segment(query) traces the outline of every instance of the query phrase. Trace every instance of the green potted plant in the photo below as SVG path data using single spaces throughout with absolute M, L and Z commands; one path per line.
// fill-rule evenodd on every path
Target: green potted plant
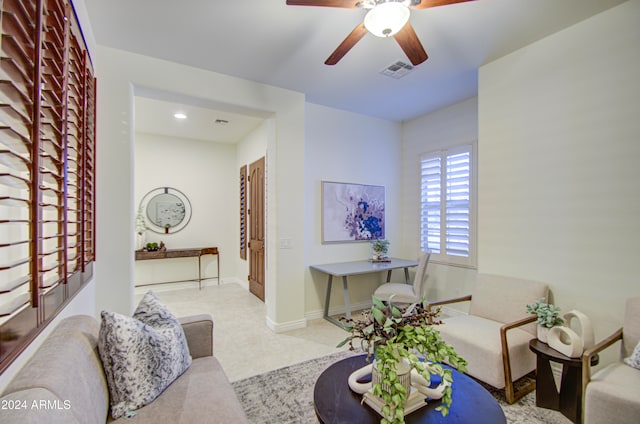
M 374 261 L 380 261 L 388 259 L 387 255 L 390 242 L 384 239 L 378 239 L 371 242 L 371 246 L 373 254 L 372 257 Z
M 550 328 L 561 325 L 565 322 L 560 315 L 560 308 L 545 302 L 545 298 L 542 298 L 535 302 L 526 305 L 526 313 L 537 315 L 537 336 L 539 340 L 545 343 L 547 342 L 547 334 Z
M 456 353 L 452 346 L 443 341 L 435 326 L 442 323 L 439 319 L 440 307 L 433 311 L 427 309 L 420 303 L 403 308 L 394 305 L 390 302 L 385 303 L 373 296 L 373 304 L 371 309 L 363 313 L 362 319 L 342 319 L 350 335 L 337 346 L 341 347 L 348 343 L 350 350 L 355 350 L 354 341 L 360 340 L 359 347 L 367 353 L 367 359 L 375 357 L 372 374 L 373 385 L 370 392 L 381 400 L 381 424 L 401 424 L 405 422 L 404 409 L 408 394 L 407 386 L 402 384 L 399 369 L 403 364 L 416 372 L 428 386 L 431 380 L 431 375 L 439 375 L 442 381 L 441 405 L 436 408 L 445 417 L 452 402 L 452 391 L 450 386 L 453 382 L 451 370 L 443 367 L 442 363 L 446 361 L 461 372 L 466 371 L 466 361 Z

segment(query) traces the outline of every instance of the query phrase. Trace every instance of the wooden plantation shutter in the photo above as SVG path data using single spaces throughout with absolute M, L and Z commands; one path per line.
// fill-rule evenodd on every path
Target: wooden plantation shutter
M 0 74 L 0 373 L 90 278 L 95 257 L 95 84 L 88 54 L 72 6 L 65 0 L 0 1 L 1 13 Z
M 95 199 L 96 187 L 96 107 L 97 83 L 87 50 L 84 50 L 84 107 L 82 111 L 84 118 L 82 146 L 83 152 L 82 197 L 84 206 L 82 210 L 82 271 L 86 272 L 95 259 L 96 255 L 96 240 L 95 236 L 96 220 L 96 203 Z
M 240 258 L 246 261 L 247 253 L 247 165 L 240 166 L 239 184 L 240 183 L 239 187 L 240 203 Z
M 40 163 L 38 169 L 39 180 L 38 203 L 40 207 L 39 234 L 36 240 L 39 262 L 36 276 L 42 303 L 40 308 L 44 319 L 51 317 L 65 300 L 64 286 L 67 262 L 65 228 L 66 224 L 65 211 L 67 204 L 65 181 L 65 172 L 74 168 L 64 138 L 65 133 L 64 122 L 66 111 L 64 95 L 65 75 L 65 63 L 64 50 L 66 34 L 64 5 L 60 1 L 49 0 L 41 3 L 40 42 L 40 63 L 38 77 L 40 92 L 39 96 L 40 100 L 36 105 L 36 113 L 40 114 L 38 149 Z
M 5 340 L 20 342 L 20 338 L 26 338 L 37 326 L 37 310 L 29 306 L 38 303 L 36 281 L 32 276 L 37 266 L 37 253 L 33 241 L 37 236 L 37 225 L 33 224 L 38 221 L 37 193 L 38 175 L 34 169 L 37 165 L 36 145 L 33 141 L 34 129 L 34 56 L 36 48 L 34 25 L 36 18 L 36 4 L 14 0 L 4 0 L 2 4 L 0 54 L 0 172 L 0 320 L 2 334 L 0 341 L 0 361 L 10 353 Z M 11 316 L 16 318 L 10 323 Z

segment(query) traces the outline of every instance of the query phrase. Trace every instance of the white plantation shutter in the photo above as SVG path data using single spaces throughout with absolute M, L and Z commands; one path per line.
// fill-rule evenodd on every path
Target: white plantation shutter
M 469 257 L 470 224 L 470 161 L 471 151 L 466 151 L 461 153 L 449 154 L 446 158 L 446 172 L 445 176 L 446 186 L 446 253 L 449 255 Z
M 421 199 L 422 208 L 421 215 L 421 250 L 424 251 L 430 250 L 433 254 L 437 254 L 441 252 L 441 216 L 442 203 L 441 205 L 442 181 L 441 179 L 442 171 L 440 152 L 422 158 L 421 165 L 422 182 Z
M 473 212 L 473 148 L 470 144 L 457 148 L 425 154 L 421 159 L 421 250 L 430 250 L 434 256 L 434 260 L 447 263 L 468 266 L 475 266 Z

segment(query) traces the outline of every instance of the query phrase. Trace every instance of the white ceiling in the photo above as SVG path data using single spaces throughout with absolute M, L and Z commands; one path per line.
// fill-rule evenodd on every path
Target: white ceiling
M 227 111 L 196 106 L 184 102 L 178 103 L 144 97 L 135 96 L 135 131 L 139 132 L 179 138 L 183 138 L 224 143 L 235 143 L 245 137 L 262 122 L 262 118 Z M 173 116 L 176 112 L 186 114 L 186 119 L 177 119 Z
M 335 66 L 324 65 L 324 61 L 363 18 L 365 11 L 358 9 L 294 6 L 287 6 L 285 0 L 85 0 L 97 43 L 104 45 L 305 93 L 308 102 L 391 120 L 407 120 L 477 95 L 477 70 L 482 65 L 620 3 L 625 0 L 482 0 L 412 11 L 411 22 L 430 58 L 402 79 L 395 79 L 380 75 L 379 71 L 397 60 L 407 60 L 395 40 L 377 38 L 368 34 Z

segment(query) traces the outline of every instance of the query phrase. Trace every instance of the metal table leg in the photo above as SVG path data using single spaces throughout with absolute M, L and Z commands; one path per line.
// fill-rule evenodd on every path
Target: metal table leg
M 336 325 L 342 328 L 344 328 L 343 324 L 329 315 L 329 309 L 331 293 L 333 276 L 329 273 L 328 277 L 324 308 L 323 314 L 323 318 Z
M 348 291 L 347 276 L 343 276 L 342 278 L 343 284 L 343 293 L 346 310 L 346 317 L 347 319 L 351 319 L 350 300 Z
M 199 255 L 198 258 L 198 278 L 199 288 L 201 291 L 202 287 L 202 283 L 201 268 L 201 255 Z
M 331 293 L 333 277 L 330 273 L 328 277 L 323 316 L 326 320 L 341 328 L 345 328 L 343 323 L 329 315 L 329 310 Z M 342 278 L 343 282 L 343 292 L 346 310 L 346 316 L 349 320 L 351 318 L 350 301 L 348 290 L 347 277 L 343 276 Z

